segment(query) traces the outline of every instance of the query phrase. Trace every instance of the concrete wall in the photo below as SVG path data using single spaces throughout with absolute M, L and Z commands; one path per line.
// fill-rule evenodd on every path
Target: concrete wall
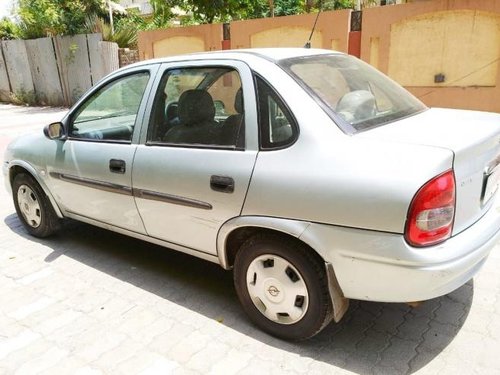
M 473 109 L 500 112 L 500 10 L 500 0 L 433 0 L 401 5 L 366 9 L 363 13 L 361 48 L 361 58 L 379 69 L 404 86 L 428 105 L 436 106 Z M 435 82 L 435 78 L 443 78 L 443 82 Z
M 42 38 L 35 40 L 29 40 L 25 41 L 26 49 L 28 53 L 28 61 L 30 66 L 31 76 L 33 82 L 34 90 L 37 94 L 38 100 L 41 104 L 53 106 L 60 105 L 63 101 L 63 94 L 61 84 L 59 77 L 58 69 L 51 38 Z
M 53 106 L 64 105 L 68 106 L 76 102 L 80 96 L 105 75 L 118 68 L 118 46 L 114 43 L 102 42 L 101 33 L 84 35 L 26 40 L 12 40 L 0 42 L 0 100 Z
M 0 42 L 6 66 L 6 70 L 10 84 L 10 90 L 20 96 L 24 96 L 33 95 L 34 91 L 34 86 L 31 74 L 31 70 L 25 43 L 23 40 L 14 40 L 10 41 L 4 41 Z
M 3 51 L 0 44 L 0 101 L 8 101 L 9 99 L 9 95 L 11 91 L 11 88 L 7 71 L 7 66 L 3 55 Z

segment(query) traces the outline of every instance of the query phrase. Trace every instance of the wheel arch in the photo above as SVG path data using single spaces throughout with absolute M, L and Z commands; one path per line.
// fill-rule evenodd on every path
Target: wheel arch
M 244 216 L 232 219 L 225 223 L 219 231 L 217 241 L 217 256 L 222 267 L 227 270 L 233 267 L 236 254 L 241 245 L 250 237 L 258 233 L 264 232 L 277 234 L 288 237 L 296 241 L 298 241 L 308 246 L 319 256 L 318 252 L 313 249 L 309 244 L 299 239 L 300 235 L 307 229 L 310 223 L 299 221 L 267 217 L 251 216 Z
M 309 222 L 268 217 L 248 216 L 234 218 L 225 223 L 219 231 L 217 242 L 217 253 L 221 266 L 227 270 L 232 269 L 238 251 L 242 244 L 249 238 L 259 233 L 265 233 L 276 234 L 298 242 L 302 245 L 310 249 L 314 256 L 325 264 L 325 271 L 328 277 L 329 291 L 333 309 L 333 318 L 336 322 L 340 321 L 347 310 L 349 305 L 349 300 L 345 298 L 336 276 L 333 265 L 325 260 L 320 251 L 313 246 L 313 239 L 308 236 L 302 236 L 310 225 Z
M 24 173 L 30 175 L 40 186 L 48 198 L 56 214 L 60 218 L 64 218 L 63 214 L 42 178 L 39 175 L 33 166 L 25 162 L 21 161 L 11 161 L 9 169 L 9 183 L 12 192 L 12 187 L 14 179 L 18 174 Z

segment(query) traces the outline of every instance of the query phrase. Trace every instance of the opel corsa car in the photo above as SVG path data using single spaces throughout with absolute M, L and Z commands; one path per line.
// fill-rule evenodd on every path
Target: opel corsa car
M 72 218 L 193 255 L 234 270 L 235 290 L 248 317 L 264 331 L 287 340 L 312 337 L 332 320 L 340 321 L 351 299 L 388 302 L 422 301 L 449 293 L 464 284 L 478 272 L 500 236 L 500 200 L 497 191 L 500 178 L 500 114 L 428 108 L 393 81 L 354 57 L 332 51 L 309 49 L 258 49 L 188 55 L 142 62 L 110 74 L 82 97 L 62 121 L 45 126 L 44 132 L 17 139 L 7 148 L 3 170 L 20 220 L 31 235 L 44 238 L 55 232 L 62 218 Z

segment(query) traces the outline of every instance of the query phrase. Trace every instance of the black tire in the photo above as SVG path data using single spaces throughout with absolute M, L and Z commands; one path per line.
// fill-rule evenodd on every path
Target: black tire
M 48 198 L 43 190 L 33 177 L 27 174 L 21 173 L 15 176 L 12 186 L 14 204 L 18 216 L 21 222 L 30 235 L 41 238 L 47 237 L 58 231 L 60 224 L 59 220 Z M 23 197 L 28 197 L 29 203 Z
M 309 338 L 320 332 L 332 320 L 332 307 L 324 263 L 309 248 L 297 242 L 278 235 L 260 234 L 249 239 L 242 245 L 237 254 L 234 266 L 234 282 L 237 294 L 244 309 L 252 322 L 269 334 L 287 340 L 301 340 Z M 274 259 L 270 266 L 265 259 L 269 255 L 271 259 L 274 255 L 283 267 L 283 260 L 291 265 L 285 273 L 292 283 L 299 282 L 305 284 L 307 291 L 307 306 L 300 305 L 302 296 L 295 296 L 295 307 L 303 308 L 301 317 L 294 320 L 281 313 L 277 313 L 277 321 L 272 320 L 264 315 L 263 310 L 268 310 L 266 304 L 274 309 L 280 309 L 283 304 L 278 302 L 279 307 L 273 307 L 271 302 L 267 300 L 263 303 L 260 297 L 250 296 L 249 287 L 257 284 L 257 272 L 253 272 L 257 263 L 262 262 L 263 268 L 274 267 Z M 277 297 L 280 287 L 276 288 L 272 285 L 267 288 L 267 284 L 262 283 L 263 295 L 270 300 Z M 278 281 L 284 274 L 277 269 L 275 271 L 280 275 L 276 281 L 283 290 L 283 299 L 286 299 L 286 295 L 291 289 Z M 247 281 L 247 273 L 250 269 L 248 276 L 251 281 Z M 291 321 L 282 321 L 282 319 L 290 319 Z M 288 293 L 292 296 L 296 291 Z M 275 280 L 270 277 L 265 280 Z M 284 283 L 290 283 L 286 279 Z M 270 298 L 266 293 L 271 294 Z

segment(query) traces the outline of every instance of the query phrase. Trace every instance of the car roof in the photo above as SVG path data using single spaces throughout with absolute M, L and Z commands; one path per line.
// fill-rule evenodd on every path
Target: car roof
M 191 61 L 213 59 L 232 59 L 246 61 L 250 55 L 256 58 L 261 58 L 275 62 L 283 59 L 333 53 L 340 54 L 343 53 L 331 50 L 321 49 L 299 48 L 255 48 L 253 49 L 239 49 L 218 51 L 202 52 L 166 57 L 152 59 L 143 61 L 131 65 L 128 67 L 145 65 L 153 63 L 163 63 L 193 60 Z

